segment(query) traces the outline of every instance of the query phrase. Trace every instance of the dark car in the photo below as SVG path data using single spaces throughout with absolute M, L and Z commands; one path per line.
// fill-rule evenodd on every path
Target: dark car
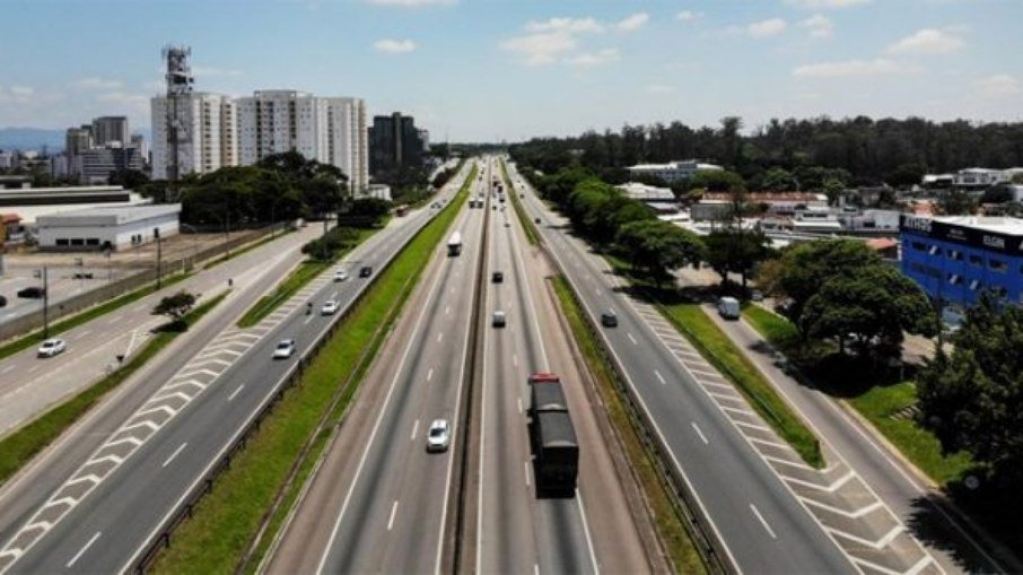
M 21 298 L 38 299 L 44 297 L 46 292 L 44 288 L 36 286 L 31 286 L 20 290 L 17 292 L 17 296 Z
M 601 324 L 605 327 L 617 327 L 618 321 L 616 314 L 612 311 L 606 311 L 601 314 Z
M 363 278 L 370 277 L 373 272 L 373 268 L 370 266 L 364 266 L 360 268 L 359 277 Z
M 7 300 L 5 296 L 0 295 L 0 307 L 5 307 L 7 304 Z
M 494 271 L 492 274 L 492 282 L 495 283 L 503 283 L 504 275 L 503 277 L 503 272 L 499 271 Z

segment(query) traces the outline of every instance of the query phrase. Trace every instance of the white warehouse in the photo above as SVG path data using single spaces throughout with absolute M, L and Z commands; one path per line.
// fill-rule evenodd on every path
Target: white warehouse
M 110 246 L 114 251 L 153 241 L 158 233 L 161 239 L 179 233 L 180 204 L 153 205 L 124 207 L 101 207 L 43 215 L 36 217 L 37 237 L 41 249 L 59 251 L 95 251 Z

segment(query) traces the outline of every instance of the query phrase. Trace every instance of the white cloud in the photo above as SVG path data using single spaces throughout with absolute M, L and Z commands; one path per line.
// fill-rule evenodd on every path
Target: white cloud
M 786 0 L 787 4 L 800 8 L 812 9 L 835 8 L 844 8 L 868 3 L 872 0 Z
M 771 36 L 783 32 L 787 26 L 786 22 L 780 18 L 773 18 L 766 20 L 750 24 L 746 28 L 746 32 L 752 37 L 758 38 Z
M 671 93 L 675 91 L 674 87 L 665 85 L 657 84 L 651 84 L 646 87 L 647 92 L 654 94 L 662 94 Z
M 887 52 L 894 54 L 924 54 L 928 55 L 953 53 L 965 46 L 965 41 L 960 37 L 950 32 L 934 29 L 923 29 L 910 36 L 902 39 L 887 48 Z
M 833 32 L 833 23 L 829 18 L 821 14 L 817 14 L 800 22 L 799 26 L 808 30 L 811 37 L 818 38 L 826 38 L 831 36 Z
M 562 31 L 531 34 L 509 39 L 501 43 L 500 47 L 507 51 L 517 53 L 523 57 L 526 64 L 531 65 L 541 65 L 554 63 L 559 55 L 576 49 L 578 43 L 569 33 Z
M 232 69 L 225 69 L 213 67 L 194 66 L 190 69 L 195 77 L 205 77 L 209 78 L 216 77 L 235 77 L 243 75 L 240 70 Z
M 76 87 L 87 90 L 115 90 L 120 88 L 123 86 L 123 82 L 119 80 L 106 79 L 99 77 L 88 77 L 77 80 L 74 84 Z
M 998 98 L 1019 95 L 1022 91 L 1020 82 L 1015 78 L 1007 74 L 1000 74 L 977 80 L 973 85 L 975 90 L 982 96 L 990 98 Z
M 14 96 L 18 98 L 28 98 L 34 95 L 35 91 L 33 88 L 25 86 L 15 85 L 10 87 L 9 92 Z
M 648 22 L 649 18 L 648 14 L 640 12 L 629 16 L 617 23 L 615 27 L 618 31 L 625 32 L 630 32 L 638 30 L 644 26 Z
M 690 11 L 691 10 L 684 10 L 676 13 L 676 20 L 684 22 L 689 22 L 694 21 L 702 17 L 703 15 L 702 13 Z
M 898 63 L 891 60 L 879 58 L 870 61 L 862 60 L 854 60 L 839 62 L 829 62 L 800 66 L 793 70 L 793 75 L 799 77 L 836 78 L 858 76 L 870 76 L 894 74 L 903 70 Z
M 408 53 L 417 49 L 417 45 L 413 41 L 406 39 L 402 40 L 386 39 L 381 39 L 374 43 L 374 48 L 378 51 L 393 54 Z
M 438 5 L 453 5 L 457 3 L 457 0 L 369 0 L 370 3 L 375 5 L 390 6 L 395 6 L 413 8 Z
M 572 18 L 552 18 L 544 22 L 538 22 L 532 21 L 526 24 L 525 28 L 527 32 L 539 33 L 552 32 L 580 33 L 585 32 L 593 32 L 598 33 L 603 31 L 603 26 L 591 17 L 574 19 Z
M 571 56 L 564 59 L 565 63 L 571 66 L 578 67 L 593 67 L 619 60 L 619 54 L 618 49 L 608 48 L 599 50 L 595 52 L 582 53 Z

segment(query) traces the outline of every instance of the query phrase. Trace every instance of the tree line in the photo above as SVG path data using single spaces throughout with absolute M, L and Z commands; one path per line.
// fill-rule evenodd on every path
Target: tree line
M 902 120 L 890 118 L 875 120 L 865 116 L 835 120 L 826 116 L 810 119 L 773 119 L 744 136 L 742 118 L 731 116 L 723 118 L 718 127 L 693 128 L 677 121 L 667 124 L 625 125 L 618 131 L 589 131 L 576 137 L 534 139 L 509 147 L 513 156 L 549 174 L 576 162 L 598 174 L 607 181 L 616 183 L 627 178 L 626 167 L 641 163 L 662 163 L 674 160 L 698 159 L 722 166 L 739 174 L 750 190 L 770 189 L 770 182 L 764 180 L 775 167 L 794 175 L 789 190 L 822 191 L 826 180 L 833 177 L 848 186 L 876 186 L 884 184 L 899 188 L 919 182 L 925 173 L 947 173 L 968 167 L 1008 168 L 1023 165 L 1023 123 L 974 123 L 964 120 L 939 122 L 913 117 Z

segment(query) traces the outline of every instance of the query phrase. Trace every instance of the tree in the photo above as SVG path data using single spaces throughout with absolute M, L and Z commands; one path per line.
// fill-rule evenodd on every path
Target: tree
M 789 171 L 779 167 L 773 167 L 766 172 L 763 176 L 761 184 L 761 188 L 766 191 L 779 192 L 791 191 L 797 189 L 797 185 L 794 177 Z
M 164 315 L 170 317 L 171 321 L 168 328 L 177 331 L 185 331 L 187 327 L 184 317 L 190 312 L 196 301 L 196 295 L 185 291 L 181 291 L 173 295 L 165 297 L 159 302 L 152 312 L 153 315 Z
M 670 271 L 688 265 L 697 265 L 705 258 L 705 248 L 700 238 L 693 233 L 667 222 L 656 219 L 647 219 L 624 224 L 617 234 L 616 241 L 625 258 L 629 260 L 635 270 L 644 270 L 659 282 Z
M 918 373 L 917 380 L 920 424 L 935 433 L 945 454 L 968 451 L 975 462 L 987 465 L 996 474 L 1018 487 L 1023 483 L 1023 408 L 1023 354 L 1018 353 L 1023 345 L 1023 309 L 1016 306 L 999 306 L 994 298 L 983 295 L 978 305 L 968 310 L 965 321 L 955 337 L 955 346 L 950 356 L 942 348 Z
M 150 181 L 150 177 L 140 170 L 130 169 L 123 169 L 111 171 L 109 178 L 110 185 L 119 185 L 127 189 L 138 191 L 146 186 Z
M 347 215 L 354 216 L 365 216 L 378 220 L 389 214 L 390 210 L 392 206 L 392 202 L 379 198 L 360 198 L 352 202 Z
M 866 266 L 879 263 L 881 258 L 862 242 L 853 240 L 830 239 L 814 242 L 797 244 L 784 251 L 780 259 L 782 268 L 778 283 L 781 293 L 791 300 L 787 313 L 797 326 L 801 325 L 800 318 L 804 307 L 810 298 L 816 295 L 825 282 L 838 274 L 853 276 Z
M 939 199 L 937 206 L 939 212 L 943 215 L 967 215 L 975 213 L 977 208 L 975 200 L 966 192 L 954 189 L 949 191 Z
M 893 267 L 880 261 L 861 266 L 853 273 L 838 273 L 823 283 L 818 291 L 806 302 L 799 319 L 799 326 L 802 332 L 815 339 L 835 339 L 844 354 L 846 341 L 850 340 L 861 355 L 885 359 L 899 357 L 905 332 L 930 336 L 935 335 L 936 317 L 930 301 L 917 284 Z
M 737 173 L 726 170 L 697 170 L 693 175 L 690 181 L 690 189 L 702 188 L 712 192 L 732 192 L 745 191 L 746 188 L 744 179 Z
M 724 228 L 715 229 L 704 240 L 706 247 L 706 261 L 722 278 L 726 283 L 728 273 L 737 273 L 741 275 L 741 285 L 745 293 L 748 277 L 753 271 L 756 265 L 770 257 L 770 238 L 760 229 L 746 230 L 739 226 L 729 226 Z

